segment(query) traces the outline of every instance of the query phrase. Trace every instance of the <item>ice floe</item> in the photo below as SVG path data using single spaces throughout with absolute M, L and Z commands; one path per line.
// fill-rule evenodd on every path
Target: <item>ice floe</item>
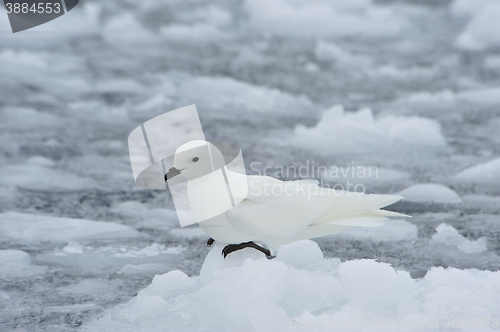
M 415 202 L 429 202 L 449 204 L 457 204 L 462 202 L 462 200 L 457 194 L 457 193 L 448 187 L 440 184 L 432 183 L 425 184 L 419 184 L 413 185 L 405 189 L 397 194 L 404 196 L 406 201 Z
M 347 324 L 354 330 L 368 330 L 376 322 L 380 328 L 380 322 L 394 326 L 408 322 L 413 331 L 428 331 L 430 324 L 438 324 L 441 328 L 449 317 L 485 317 L 491 319 L 500 311 L 497 295 L 500 290 L 500 272 L 435 268 L 431 268 L 422 279 L 412 279 L 407 272 L 394 270 L 389 264 L 364 259 L 342 262 L 332 259 L 324 259 L 319 247 L 311 241 L 299 241 L 281 248 L 275 260 L 268 260 L 260 253 L 247 249 L 231 254 L 225 260 L 220 253 L 222 246 L 216 245 L 207 256 L 199 276 L 190 277 L 178 270 L 155 276 L 152 283 L 131 300 L 106 312 L 103 317 L 96 319 L 85 327 L 87 331 L 103 330 L 110 331 L 162 331 L 167 326 L 170 331 L 294 331 L 300 326 L 318 327 L 315 322 L 325 322 L 331 328 L 335 328 L 335 324 Z M 474 329 L 464 328 L 468 332 Z
M 72 240 L 85 240 L 122 238 L 132 238 L 141 237 L 140 233 L 129 227 L 111 222 L 91 221 L 93 220 L 67 218 L 46 216 L 15 212 L 6 212 L 0 214 L 0 238 L 7 238 L 19 240 L 34 241 L 46 241 L 69 242 Z
M 390 116 L 375 118 L 371 109 L 367 108 L 354 112 L 345 112 L 341 105 L 335 105 L 324 112 L 321 119 L 314 127 L 296 126 L 292 143 L 297 146 L 324 155 L 371 153 L 381 153 L 403 149 L 431 149 L 442 148 L 446 145 L 439 122 L 426 118 L 414 116 L 410 117 L 396 116 Z

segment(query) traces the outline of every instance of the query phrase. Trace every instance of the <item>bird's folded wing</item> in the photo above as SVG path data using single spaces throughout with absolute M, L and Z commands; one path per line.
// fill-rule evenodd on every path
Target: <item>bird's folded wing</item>
M 390 211 L 378 210 L 381 208 L 399 201 L 403 197 L 394 195 L 365 195 L 358 193 L 339 191 L 319 187 L 316 181 L 306 180 L 285 182 L 269 177 L 249 176 L 249 191 L 246 199 L 237 206 L 229 211 L 229 220 L 237 228 L 249 234 L 260 235 L 271 237 L 287 237 L 292 238 L 311 225 L 325 224 L 343 226 L 378 226 L 389 216 L 400 215 Z
M 293 181 L 285 182 L 269 177 L 253 176 L 249 176 L 249 192 L 246 199 L 238 205 L 229 211 L 228 216 L 231 223 L 237 228 L 246 233 L 263 236 L 272 237 L 287 237 L 292 238 L 299 232 L 305 229 L 317 219 L 321 217 L 330 207 L 331 203 L 327 197 L 321 197 L 313 199 L 307 195 L 305 189 L 301 190 L 301 186 L 307 186 L 311 185 L 319 188 L 316 181 Z

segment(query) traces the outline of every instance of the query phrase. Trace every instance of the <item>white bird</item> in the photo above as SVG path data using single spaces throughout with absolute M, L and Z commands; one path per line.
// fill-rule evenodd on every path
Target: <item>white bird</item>
M 267 176 L 249 176 L 229 171 L 228 176 L 245 176 L 249 188 L 248 193 L 240 203 L 226 212 L 198 223 L 211 238 L 207 244 L 212 245 L 214 240 L 227 245 L 222 252 L 225 257 L 230 253 L 247 247 L 251 247 L 261 251 L 268 256 L 274 256 L 279 246 L 299 240 L 308 239 L 341 232 L 356 226 L 372 227 L 381 225 L 390 216 L 407 216 L 399 213 L 380 209 L 403 199 L 403 196 L 391 195 L 362 194 L 319 187 L 316 180 L 283 181 Z M 200 194 L 211 190 L 210 183 L 204 182 L 203 177 L 214 169 L 219 169 L 225 166 L 223 155 L 213 144 L 203 141 L 191 141 L 178 148 L 174 157 L 173 166 L 165 176 L 166 181 L 180 174 L 188 179 L 188 198 L 192 209 L 196 209 Z M 210 150 L 206 147 L 210 144 Z

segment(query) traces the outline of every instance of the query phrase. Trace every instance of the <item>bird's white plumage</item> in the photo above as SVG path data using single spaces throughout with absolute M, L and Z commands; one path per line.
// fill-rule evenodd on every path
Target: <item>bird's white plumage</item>
M 265 176 L 247 176 L 242 174 L 228 172 L 228 177 L 245 177 L 248 184 L 248 193 L 241 203 L 229 210 L 217 216 L 199 223 L 203 230 L 216 241 L 229 244 L 236 244 L 251 241 L 266 245 L 273 254 L 279 246 L 294 241 L 338 233 L 353 227 L 360 226 L 368 227 L 379 226 L 390 216 L 405 216 L 397 213 L 380 209 L 401 200 L 402 196 L 392 195 L 368 195 L 319 187 L 316 181 L 307 180 L 293 181 L 283 181 Z M 212 156 L 203 155 L 203 151 L 197 151 L 196 155 L 180 158 L 174 160 L 174 167 L 185 170 L 188 179 L 196 174 L 200 167 L 207 167 L 208 163 L 191 163 L 192 157 L 197 157 L 200 161 Z M 188 181 L 188 195 L 190 203 L 195 199 L 197 193 L 209 190 L 198 177 L 195 181 Z M 211 150 L 215 160 L 222 160 L 216 147 L 212 145 Z M 190 146 L 200 144 L 189 142 Z

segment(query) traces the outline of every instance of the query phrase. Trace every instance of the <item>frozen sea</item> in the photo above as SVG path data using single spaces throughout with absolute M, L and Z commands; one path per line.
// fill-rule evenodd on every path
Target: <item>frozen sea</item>
M 326 0 L 289 0 L 203 1 L 199 0 L 85 1 L 60 18 L 31 30 L 12 34 L 3 7 L 0 14 L 0 331 L 241 331 L 336 330 L 336 324 L 359 322 L 345 329 L 361 331 L 381 330 L 373 322 L 386 329 L 483 331 L 500 329 L 500 53 L 500 4 L 495 0 L 416 1 Z M 302 178 L 301 174 L 279 173 L 280 168 L 323 166 L 327 171 L 311 176 L 326 185 L 362 184 L 367 193 L 401 194 L 407 198 L 389 208 L 413 217 L 391 220 L 379 228 L 363 228 L 282 247 L 275 260 L 269 261 L 249 248 L 222 259 L 219 245 L 207 248 L 208 237 L 196 226 L 181 228 L 168 190 L 145 190 L 134 185 L 126 138 L 135 127 L 159 114 L 195 103 L 208 141 L 235 141 L 242 149 L 248 175 L 261 173 L 287 180 Z M 378 170 L 369 178 L 341 170 L 359 166 Z

